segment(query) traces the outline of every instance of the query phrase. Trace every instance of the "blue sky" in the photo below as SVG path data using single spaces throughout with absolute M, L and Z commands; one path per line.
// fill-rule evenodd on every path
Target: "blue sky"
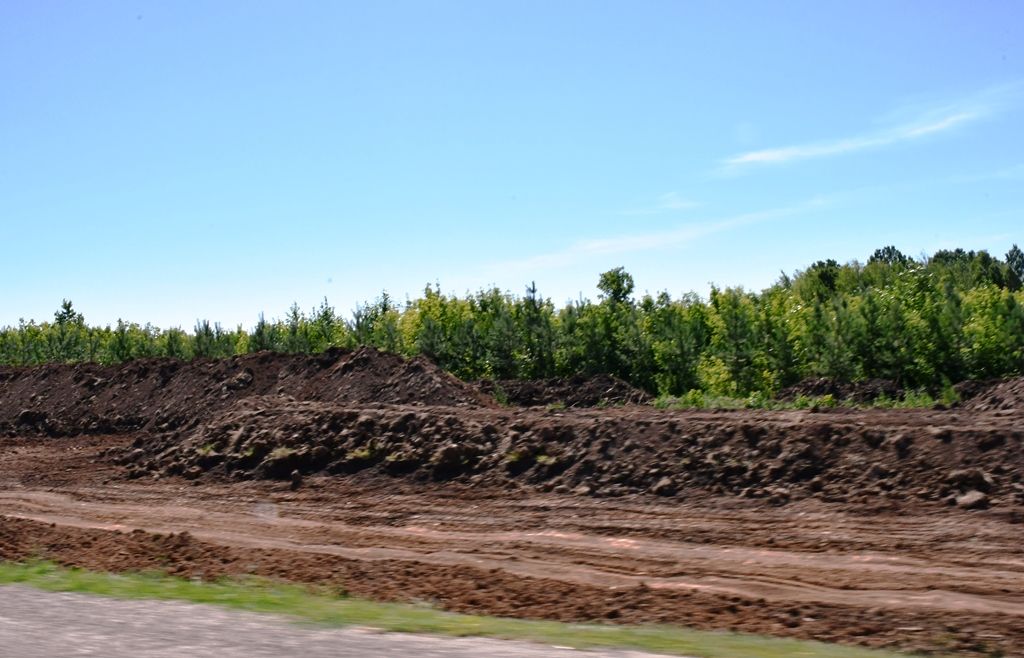
M 759 289 L 817 259 L 864 260 L 874 248 L 892 243 L 910 255 L 958 246 L 1003 255 L 1013 242 L 1024 243 L 1024 5 L 1018 2 L 644 2 L 297 2 L 6 2 L 0 7 L 0 325 L 51 318 L 62 298 L 71 298 L 92 324 L 127 320 L 190 328 L 198 317 L 251 326 L 260 312 L 278 318 L 294 300 L 307 310 L 325 297 L 342 312 L 386 289 L 398 299 L 417 295 L 432 281 L 457 294 L 492 285 L 518 293 L 531 281 L 558 304 L 581 295 L 594 297 L 598 273 L 622 265 L 634 275 L 639 291 L 707 292 L 710 283 Z

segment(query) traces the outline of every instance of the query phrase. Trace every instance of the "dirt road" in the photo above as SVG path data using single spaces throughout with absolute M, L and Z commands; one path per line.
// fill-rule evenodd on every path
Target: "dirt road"
M 668 501 L 651 496 L 603 499 L 448 483 L 442 486 L 371 475 L 309 478 L 298 492 L 279 482 L 186 481 L 180 478 L 126 480 L 120 469 L 98 457 L 103 449 L 130 444 L 131 436 L 3 439 L 0 461 L 0 558 L 40 557 L 97 569 L 159 569 L 189 577 L 252 573 L 303 582 L 327 583 L 353 594 L 384 600 L 428 601 L 450 610 L 581 621 L 666 622 L 703 628 L 730 629 L 879 646 L 1024 656 L 1024 528 L 995 513 L 948 509 L 938 504 L 886 511 L 859 511 L 809 500 L 778 507 L 733 496 L 696 496 Z

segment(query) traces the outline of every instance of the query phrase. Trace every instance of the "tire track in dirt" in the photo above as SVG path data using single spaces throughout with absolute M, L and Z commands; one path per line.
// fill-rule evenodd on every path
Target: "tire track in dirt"
M 553 578 L 570 583 L 612 588 L 631 588 L 641 584 L 654 589 L 692 589 L 724 595 L 787 602 L 964 610 L 1024 616 L 1024 595 L 981 595 L 964 590 L 1011 591 L 1023 583 L 1021 572 L 988 566 L 967 568 L 878 553 L 835 554 L 698 545 L 548 531 L 471 532 L 414 526 L 394 527 L 356 526 L 289 518 L 287 506 L 282 506 L 277 517 L 232 513 L 179 505 L 160 506 L 82 502 L 63 493 L 29 491 L 0 493 L 0 510 L 5 516 L 73 527 L 124 531 L 139 530 L 159 534 L 185 531 L 205 542 L 218 545 L 332 555 L 353 560 L 394 560 L 449 566 L 467 565 L 479 569 L 499 569 L 522 577 Z
M 455 611 L 579 621 L 652 622 L 755 632 L 877 646 L 983 655 L 1024 656 L 1024 552 L 1020 529 L 997 512 L 965 512 L 935 504 L 867 510 L 806 500 L 778 508 L 732 496 L 693 495 L 668 501 L 646 496 L 605 499 L 539 493 L 531 489 L 412 482 L 368 473 L 344 477 L 310 477 L 298 492 L 279 482 L 210 480 L 187 482 L 179 478 L 129 480 L 98 455 L 108 447 L 129 445 L 132 436 L 47 439 L 0 439 L 0 558 L 44 557 L 66 564 L 109 570 L 157 569 L 188 577 L 254 574 L 322 585 L 381 600 L 424 601 Z

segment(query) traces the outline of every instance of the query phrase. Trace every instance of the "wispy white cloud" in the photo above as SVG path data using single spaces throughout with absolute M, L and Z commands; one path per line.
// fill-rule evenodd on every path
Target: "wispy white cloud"
M 507 274 L 511 272 L 525 272 L 566 267 L 596 257 L 638 252 L 682 246 L 710 235 L 741 227 L 797 215 L 826 205 L 828 201 L 822 198 L 815 198 L 805 202 L 790 206 L 742 214 L 699 222 L 693 222 L 668 230 L 628 234 L 584 240 L 572 244 L 563 249 L 522 259 L 494 264 L 491 269 L 493 274 Z
M 649 206 L 630 209 L 621 212 L 620 214 L 632 216 L 639 215 L 650 215 L 689 210 L 699 207 L 699 203 L 684 197 L 676 192 L 669 192 L 658 197 L 655 203 Z
M 1019 93 L 1020 85 L 1014 84 L 990 88 L 956 102 L 917 109 L 914 116 L 888 128 L 856 136 L 802 144 L 744 152 L 724 159 L 721 163 L 720 173 L 737 173 L 751 167 L 783 164 L 818 158 L 839 156 L 888 146 L 946 132 L 991 116 L 1004 109 Z M 907 115 L 906 109 L 891 115 Z
M 722 161 L 726 168 L 734 169 L 750 165 L 781 164 L 822 157 L 837 156 L 890 145 L 949 130 L 957 126 L 978 120 L 986 113 L 978 112 L 959 112 L 931 121 L 907 125 L 874 135 L 868 135 L 823 142 L 745 152 Z

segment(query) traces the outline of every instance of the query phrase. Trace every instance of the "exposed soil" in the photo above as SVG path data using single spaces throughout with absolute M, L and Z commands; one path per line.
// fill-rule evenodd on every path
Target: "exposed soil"
M 980 382 L 976 389 L 968 392 L 973 393 L 964 405 L 965 408 L 975 411 L 989 411 L 998 410 L 1017 413 L 1024 416 L 1024 378 L 1016 378 L 1014 379 Z M 960 387 L 966 392 L 969 390 L 965 387 Z
M 954 410 L 663 411 L 640 406 L 587 409 L 506 408 L 424 363 L 363 351 L 314 358 L 268 355 L 205 363 L 148 362 L 117 368 L 85 366 L 0 371 L 0 465 L 0 559 L 46 558 L 70 565 L 113 570 L 155 569 L 190 577 L 253 574 L 323 585 L 380 600 L 426 601 L 450 610 L 577 621 L 660 622 L 925 651 L 1024 657 L 1024 458 L 1020 407 L 964 407 Z
M 832 396 L 836 401 L 852 403 L 868 403 L 883 397 L 894 400 L 904 397 L 904 392 L 895 381 L 884 379 L 870 379 L 851 382 L 845 382 L 829 378 L 811 378 L 800 382 L 779 392 L 776 398 L 786 401 L 791 401 L 799 396 L 812 397 Z
M 687 496 L 696 491 L 766 499 L 772 505 L 808 497 L 875 508 L 891 507 L 896 501 L 921 500 L 1019 511 L 1024 502 L 1023 428 L 1008 416 L 976 417 L 933 411 L 736 412 L 730 413 L 662 411 L 646 408 L 565 411 L 421 409 L 393 406 L 351 408 L 312 402 L 282 402 L 276 398 L 256 397 L 244 400 L 189 432 L 138 436 L 131 451 L 110 451 L 136 478 L 150 472 L 194 478 L 209 473 L 242 479 L 294 477 L 311 474 L 349 474 L 365 470 L 422 481 L 445 480 L 503 486 L 509 483 L 540 489 L 606 497 L 645 492 L 661 496 Z
M 963 404 L 983 394 L 990 388 L 1005 381 L 1001 379 L 990 379 L 988 380 L 965 380 L 954 385 L 953 388 L 959 399 L 959 404 Z
M 120 365 L 104 366 L 96 364 L 56 364 L 30 368 L 0 367 L 0 433 L 42 433 L 52 436 L 143 430 L 159 432 L 191 428 L 211 413 L 252 396 L 274 395 L 281 399 L 312 400 L 339 404 L 389 403 L 419 406 L 492 407 L 497 403 L 422 358 L 408 360 L 370 348 L 353 351 L 335 349 L 313 356 L 263 352 L 221 360 L 142 359 Z
M 612 375 L 596 375 L 536 380 L 484 380 L 478 383 L 481 392 L 513 406 L 531 407 L 546 406 L 559 406 L 570 408 L 603 407 L 630 404 L 647 404 L 653 399 L 649 394 Z

